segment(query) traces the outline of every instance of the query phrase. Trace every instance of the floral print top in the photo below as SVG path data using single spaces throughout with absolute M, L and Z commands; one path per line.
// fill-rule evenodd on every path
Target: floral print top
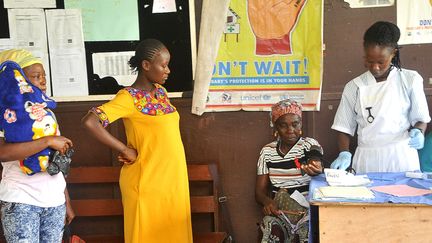
M 134 106 L 141 113 L 146 115 L 157 116 L 172 113 L 176 111 L 176 109 L 170 102 L 168 98 L 166 89 L 162 86 L 158 84 L 154 84 L 156 88 L 153 96 L 151 92 L 138 89 L 132 87 L 128 87 L 119 92 L 120 93 L 125 91 L 130 94 L 133 100 Z M 98 116 L 104 128 L 109 125 L 110 121 L 101 106 L 97 107 L 94 107 L 90 110 Z
M 171 113 L 176 111 L 175 107 L 171 105 L 167 96 L 167 92 L 164 87 L 158 84 L 153 84 L 157 87 L 153 98 L 150 92 L 130 87 L 124 88 L 129 92 L 133 98 L 135 107 L 140 111 L 145 114 L 150 115 L 162 115 Z

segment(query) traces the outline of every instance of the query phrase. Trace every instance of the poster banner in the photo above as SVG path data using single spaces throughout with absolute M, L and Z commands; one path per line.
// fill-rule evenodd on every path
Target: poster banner
M 225 27 L 214 68 L 206 104 L 206 111 L 231 111 L 242 110 L 255 111 L 270 110 L 271 105 L 281 100 L 290 98 L 302 103 L 305 110 L 319 110 L 320 102 L 323 64 L 322 47 L 322 18 L 323 0 L 272 1 L 252 0 L 231 0 Z
M 82 14 L 84 38 L 85 41 L 132 41 L 139 40 L 139 26 L 138 5 L 136 0 L 74 0 L 64 0 L 65 9 L 80 9 Z
M 405 44 L 413 44 L 432 43 L 432 0 L 405 0 L 401 1 L 397 1 L 397 24 L 401 31 L 401 35 L 400 39 L 398 43 L 402 45 Z

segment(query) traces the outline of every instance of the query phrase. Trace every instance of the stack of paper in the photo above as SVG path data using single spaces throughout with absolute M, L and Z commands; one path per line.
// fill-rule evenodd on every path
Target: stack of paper
M 342 170 L 335 169 L 331 169 L 326 168 L 324 171 L 326 178 L 327 183 L 331 186 L 364 186 L 370 184 L 371 182 L 367 175 L 362 175 L 356 176 L 352 174 Z
M 372 191 L 366 187 L 362 186 L 356 186 L 352 187 L 348 186 L 324 186 L 326 187 L 321 187 L 316 189 L 314 193 L 314 199 L 324 199 L 322 200 L 329 199 L 327 200 L 334 199 L 349 199 L 362 200 L 373 199 L 374 195 Z

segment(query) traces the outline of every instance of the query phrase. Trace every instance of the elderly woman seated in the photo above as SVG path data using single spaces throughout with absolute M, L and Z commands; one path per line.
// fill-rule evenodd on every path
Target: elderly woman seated
M 263 147 L 260 153 L 257 168 L 257 174 L 255 194 L 256 201 L 263 206 L 263 213 L 266 215 L 260 225 L 260 240 L 263 242 L 272 242 L 271 238 L 278 237 L 280 242 L 307 242 L 308 236 L 308 205 L 305 195 L 307 194 L 311 177 L 321 173 L 323 169 L 321 159 L 323 154 L 322 147 L 315 139 L 307 137 L 302 137 L 302 108 L 300 104 L 292 100 L 283 100 L 273 106 L 271 110 L 271 125 L 274 130 L 275 141 L 268 144 Z M 271 187 L 271 193 L 268 192 Z

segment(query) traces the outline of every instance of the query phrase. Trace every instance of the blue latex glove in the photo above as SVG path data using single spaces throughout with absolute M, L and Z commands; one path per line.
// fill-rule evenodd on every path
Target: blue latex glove
M 352 155 L 350 152 L 346 151 L 341 151 L 343 152 L 340 152 L 338 157 L 333 161 L 330 167 L 330 168 L 335 169 L 345 170 L 350 166 L 351 162 Z
M 418 150 L 418 149 L 422 149 L 424 146 L 424 142 L 425 138 L 423 134 L 420 129 L 416 128 L 414 128 L 409 131 L 409 133 L 410 139 L 408 144 L 409 146 Z

